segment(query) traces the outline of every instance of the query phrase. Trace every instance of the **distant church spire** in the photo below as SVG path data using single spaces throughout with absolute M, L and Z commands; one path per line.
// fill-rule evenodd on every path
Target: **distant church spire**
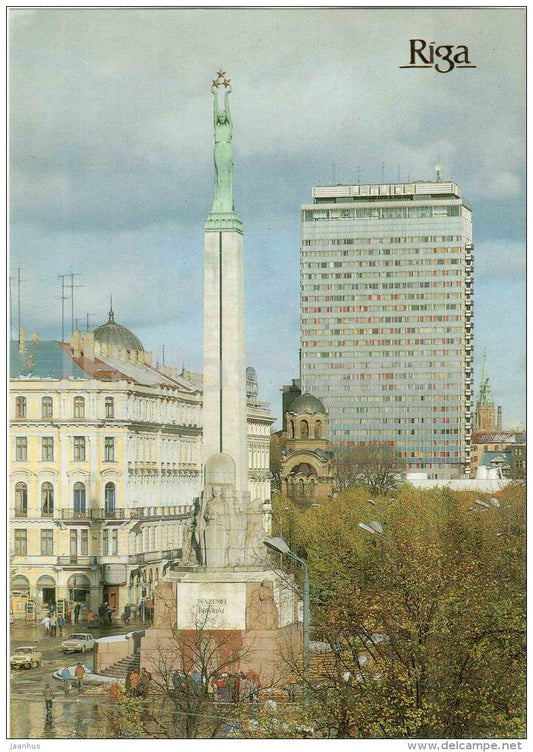
M 487 368 L 487 358 L 486 351 L 483 352 L 483 360 L 478 399 L 476 405 L 476 423 L 475 430 L 482 431 L 489 431 L 497 429 L 498 427 L 495 421 L 495 407 L 491 392 Z
M 483 356 L 482 372 L 481 376 L 478 403 L 479 405 L 494 406 L 494 402 L 492 398 L 491 389 L 486 365 L 487 357 L 486 351 L 484 351 Z
M 114 316 L 112 300 L 112 293 L 110 296 L 110 301 L 109 322 L 114 322 Z

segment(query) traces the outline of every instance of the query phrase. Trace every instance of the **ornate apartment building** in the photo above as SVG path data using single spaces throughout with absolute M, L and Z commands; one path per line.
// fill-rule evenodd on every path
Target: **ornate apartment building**
M 193 501 L 203 488 L 201 376 L 151 364 L 151 356 L 132 332 L 115 322 L 112 310 L 107 323 L 84 335 L 76 332 L 68 343 L 23 338 L 12 344 L 10 363 L 10 456 L 9 489 L 11 609 L 15 618 L 27 618 L 53 602 L 61 611 L 74 602 L 81 603 L 81 619 L 88 610 L 108 601 L 119 615 L 127 602 L 135 606 L 150 594 L 167 567 L 182 564 L 187 557 Z M 270 498 L 269 445 L 272 416 L 253 388 L 248 400 L 249 487 L 252 500 Z

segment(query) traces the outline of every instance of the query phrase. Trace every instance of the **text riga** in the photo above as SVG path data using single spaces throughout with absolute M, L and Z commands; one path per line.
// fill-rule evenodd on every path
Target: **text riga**
M 433 67 L 438 73 L 447 73 L 457 68 L 476 68 L 478 67 L 470 62 L 468 46 L 464 45 L 441 44 L 437 45 L 433 42 L 428 43 L 422 39 L 410 39 L 410 61 L 408 65 L 401 65 L 400 68 L 429 68 Z

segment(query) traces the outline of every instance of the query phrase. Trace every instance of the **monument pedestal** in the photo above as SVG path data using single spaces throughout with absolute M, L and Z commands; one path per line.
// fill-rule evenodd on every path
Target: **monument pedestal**
M 200 661 L 200 653 L 212 655 L 209 671 L 245 672 L 252 671 L 260 676 L 262 686 L 276 684 L 290 673 L 282 657 L 297 654 L 301 651 L 301 631 L 297 619 L 297 593 L 288 577 L 269 568 L 236 567 L 231 569 L 206 567 L 172 572 L 156 587 L 154 627 L 146 630 L 141 647 L 141 664 L 155 674 L 169 673 L 171 669 L 187 670 Z

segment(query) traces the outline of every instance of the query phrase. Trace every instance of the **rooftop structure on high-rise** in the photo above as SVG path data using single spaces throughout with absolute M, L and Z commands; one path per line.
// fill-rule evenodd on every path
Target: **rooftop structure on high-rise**
M 456 183 L 441 180 L 437 181 L 371 185 L 340 185 L 313 188 L 313 203 L 301 206 L 301 389 L 320 397 L 328 413 L 331 446 L 364 443 L 386 444 L 395 448 L 406 469 L 423 470 L 437 477 L 459 477 L 469 470 L 472 421 L 473 306 L 473 256 L 471 212 Z

